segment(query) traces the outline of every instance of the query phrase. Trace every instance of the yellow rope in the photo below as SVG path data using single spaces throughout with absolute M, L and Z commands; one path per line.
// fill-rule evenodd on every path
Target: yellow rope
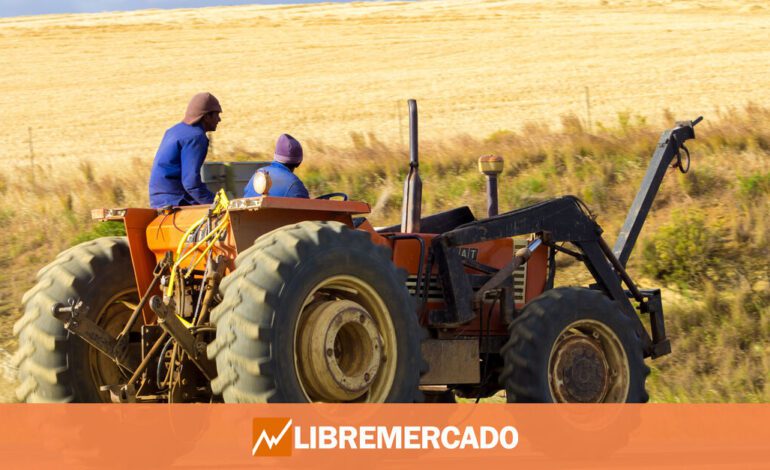
M 204 216 L 189 227 L 187 231 L 183 235 L 177 248 L 175 257 L 178 258 L 181 253 L 186 241 L 192 232 L 205 222 L 209 216 Z
M 172 297 L 178 269 L 181 263 L 200 248 L 205 243 L 209 242 L 201 255 L 200 255 L 192 266 L 196 266 L 199 261 L 211 250 L 216 243 L 220 235 L 226 230 L 229 225 L 230 218 L 227 210 L 229 202 L 224 190 L 220 190 L 216 196 L 212 208 L 208 214 L 197 221 L 185 232 L 176 250 L 176 260 L 172 268 L 166 292 L 166 297 Z M 184 247 L 190 234 L 206 221 L 210 217 L 215 217 L 224 213 L 224 216 L 220 223 L 192 247 L 183 254 Z M 184 277 L 189 277 L 190 272 Z
M 199 256 L 192 264 L 192 266 L 197 266 L 208 253 L 210 251 L 213 249 L 214 245 L 221 234 L 223 232 L 228 228 L 229 220 L 229 214 L 227 214 L 221 223 L 213 230 L 214 236 L 212 242 L 208 244 L 208 245 Z M 185 276 L 186 279 L 192 275 L 192 270 L 190 270 Z

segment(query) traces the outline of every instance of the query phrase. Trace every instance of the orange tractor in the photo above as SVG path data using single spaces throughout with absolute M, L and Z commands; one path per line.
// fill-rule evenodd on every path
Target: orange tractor
M 602 230 L 581 201 L 570 195 L 501 214 L 497 209 L 497 177 L 504 163 L 498 156 L 481 157 L 479 167 L 487 175 L 488 215 L 478 220 L 466 206 L 424 217 L 421 213 L 421 183 L 418 172 L 416 103 L 410 99 L 410 167 L 405 185 L 402 224 L 375 229 L 364 217 L 370 206 L 339 193 L 311 200 L 271 197 L 229 199 L 222 190 L 213 205 L 159 209 L 131 208 L 94 211 L 96 219 L 123 221 L 127 236 L 98 239 L 71 247 L 38 273 L 36 285 L 23 297 L 24 315 L 13 328 L 18 337 L 19 399 L 31 402 L 382 402 L 453 401 L 456 396 L 479 399 L 505 389 L 508 402 L 645 402 L 646 357 L 656 358 L 671 351 L 665 332 L 660 290 L 640 290 L 624 268 L 665 172 L 672 164 L 684 172 L 690 165 L 684 142 L 693 138 L 695 121 L 682 122 L 664 132 L 613 250 L 602 240 Z M 557 252 L 581 260 L 596 280 L 590 287 L 554 288 Z M 267 194 L 270 178 L 259 172 L 254 180 L 260 194 Z M 641 314 L 649 317 L 649 332 L 640 318 Z

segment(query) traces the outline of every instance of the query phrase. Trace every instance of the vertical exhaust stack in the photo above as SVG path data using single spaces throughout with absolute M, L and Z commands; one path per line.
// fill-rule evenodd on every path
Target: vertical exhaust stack
M 410 158 L 410 168 L 405 182 L 403 195 L 402 212 L 401 232 L 406 233 L 418 233 L 420 230 L 421 208 L 422 183 L 419 176 L 418 161 L 418 134 L 417 105 L 414 99 L 408 100 L 409 112 Z
M 502 157 L 495 155 L 486 155 L 479 158 L 478 163 L 479 167 L 479 171 L 485 175 L 487 179 L 487 197 L 488 217 L 490 217 L 498 215 L 498 195 L 497 182 L 499 174 L 503 171 L 504 161 Z

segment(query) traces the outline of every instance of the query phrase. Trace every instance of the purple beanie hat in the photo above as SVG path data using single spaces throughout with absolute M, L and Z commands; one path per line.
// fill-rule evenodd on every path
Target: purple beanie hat
M 290 135 L 286 134 L 282 134 L 278 138 L 274 155 L 274 160 L 284 164 L 300 164 L 303 159 L 303 151 L 300 143 Z

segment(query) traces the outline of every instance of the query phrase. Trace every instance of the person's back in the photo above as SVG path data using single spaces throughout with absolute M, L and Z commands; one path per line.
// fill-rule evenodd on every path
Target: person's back
M 303 183 L 293 172 L 301 164 L 303 157 L 303 152 L 300 143 L 288 134 L 282 134 L 277 141 L 274 157 L 274 161 L 269 165 L 258 170 L 267 173 L 270 177 L 271 185 L 267 195 L 277 197 L 309 198 L 309 194 Z M 244 197 L 253 197 L 262 196 L 254 189 L 254 175 L 244 188 Z
M 149 181 L 150 201 L 151 207 L 156 208 L 167 206 L 178 206 L 195 204 L 201 201 L 209 203 L 213 201 L 213 195 L 202 183 L 198 183 L 199 178 L 197 170 L 203 163 L 208 147 L 208 139 L 202 127 L 195 125 L 190 125 L 180 122 L 166 131 L 155 158 Z
M 214 195 L 201 180 L 200 171 L 207 154 L 209 142 L 206 132 L 216 130 L 221 109 L 215 97 L 207 92 L 194 96 L 190 103 L 184 120 L 168 129 L 164 135 L 154 160 L 149 183 L 150 206 L 155 208 L 213 203 Z

